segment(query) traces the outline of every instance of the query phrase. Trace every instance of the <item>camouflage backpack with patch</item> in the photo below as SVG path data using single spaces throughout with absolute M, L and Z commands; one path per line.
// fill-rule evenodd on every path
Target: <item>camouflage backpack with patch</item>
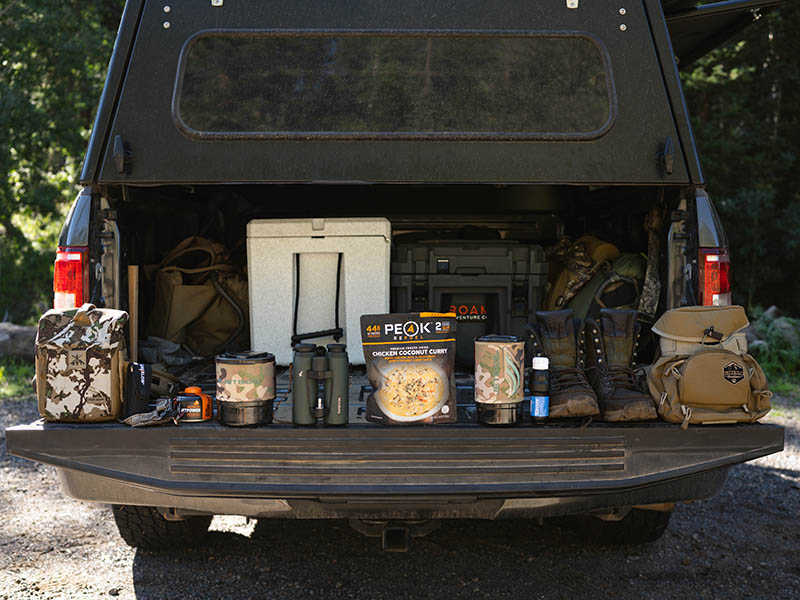
M 128 320 L 128 314 L 123 311 L 97 308 L 91 304 L 85 304 L 80 308 L 48 310 L 39 320 L 36 344 L 36 383 L 39 413 L 46 421 L 73 422 L 98 422 L 116 419 L 121 415 L 125 348 L 124 327 Z

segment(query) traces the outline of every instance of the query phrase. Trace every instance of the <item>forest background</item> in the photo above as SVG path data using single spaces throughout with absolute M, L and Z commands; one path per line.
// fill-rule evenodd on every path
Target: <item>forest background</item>
M 124 2 L 120 0 L 0 0 L 0 320 L 32 324 L 51 304 L 54 251 L 60 226 L 77 191 L 77 180 Z M 683 80 L 709 191 L 725 224 L 732 252 L 734 299 L 758 318 L 762 308 L 775 304 L 786 313 L 800 315 L 800 52 L 800 2 L 789 2 L 781 9 L 764 17 L 739 40 L 723 46 L 683 71 Z M 786 348 L 795 363 L 788 371 L 796 375 L 800 351 L 790 343 Z

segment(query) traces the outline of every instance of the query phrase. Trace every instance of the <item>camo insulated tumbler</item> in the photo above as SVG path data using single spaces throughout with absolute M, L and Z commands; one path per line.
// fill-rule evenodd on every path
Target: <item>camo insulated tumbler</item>
M 218 416 L 220 421 L 228 425 L 240 426 L 272 423 L 272 414 L 273 402 L 276 396 L 275 379 L 275 356 L 267 352 L 225 353 L 216 357 L 217 393 Z
M 479 423 L 498 425 L 512 425 L 518 423 L 520 404 L 524 398 L 524 342 L 522 338 L 514 336 L 486 335 L 475 340 L 475 398 Z

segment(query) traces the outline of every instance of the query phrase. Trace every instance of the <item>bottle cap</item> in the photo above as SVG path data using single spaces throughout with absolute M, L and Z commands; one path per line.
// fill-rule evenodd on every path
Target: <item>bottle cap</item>
M 532 368 L 535 370 L 549 370 L 549 358 L 541 356 L 535 356 L 532 361 Z

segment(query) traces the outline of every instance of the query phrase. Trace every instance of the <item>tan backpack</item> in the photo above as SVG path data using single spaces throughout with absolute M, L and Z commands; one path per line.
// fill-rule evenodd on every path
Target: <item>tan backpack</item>
M 126 350 L 124 327 L 128 320 L 127 312 L 110 309 L 99 309 L 90 303 L 78 308 L 49 310 L 39 320 L 36 344 L 36 384 L 39 413 L 46 421 L 75 422 L 99 422 L 113 420 L 121 416 Z
M 690 424 L 754 422 L 769 412 L 772 392 L 768 391 L 766 376 L 757 361 L 746 352 L 746 344 L 740 330 L 749 324 L 741 306 L 721 307 L 684 307 L 668 311 L 654 325 L 652 330 L 660 336 L 660 349 L 662 356 L 648 369 L 647 380 L 650 393 L 656 402 L 659 415 L 668 422 L 680 423 L 684 429 Z

